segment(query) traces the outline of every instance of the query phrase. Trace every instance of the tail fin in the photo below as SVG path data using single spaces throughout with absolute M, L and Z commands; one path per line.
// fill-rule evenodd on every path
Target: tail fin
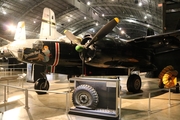
M 42 18 L 42 20 L 40 32 L 40 39 L 57 39 L 61 36 L 62 36 L 61 34 L 57 32 L 56 27 L 55 15 L 53 11 L 49 8 L 44 8 Z
M 16 40 L 26 40 L 26 36 L 25 27 L 25 22 L 23 21 L 22 21 L 18 22 L 18 23 L 16 31 L 14 38 Z

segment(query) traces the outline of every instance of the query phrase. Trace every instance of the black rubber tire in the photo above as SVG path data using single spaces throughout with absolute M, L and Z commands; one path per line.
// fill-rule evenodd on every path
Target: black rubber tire
M 74 91 L 72 95 L 72 101 L 74 105 L 76 108 L 91 109 L 96 109 L 97 105 L 98 105 L 99 99 L 98 95 L 95 89 L 91 86 L 86 84 L 81 84 L 83 85 L 80 85 L 74 89 Z
M 130 75 L 127 81 L 127 88 L 129 92 L 137 93 L 140 92 L 142 82 L 141 81 L 141 77 L 140 79 L 139 75 L 135 74 L 131 74 L 133 75 Z
M 34 88 L 36 90 L 49 90 L 49 81 L 43 78 L 39 78 L 35 83 Z M 45 94 L 48 92 L 44 92 L 36 91 L 37 94 Z M 45 85 L 46 83 L 46 87 Z

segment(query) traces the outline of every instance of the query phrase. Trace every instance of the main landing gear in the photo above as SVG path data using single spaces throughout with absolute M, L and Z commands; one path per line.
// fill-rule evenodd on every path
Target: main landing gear
M 136 93 L 140 92 L 141 86 L 142 84 L 140 76 L 139 75 L 138 76 L 139 72 L 138 73 L 134 73 L 134 71 L 132 74 L 133 68 L 128 68 L 128 76 L 127 85 L 127 89 L 129 92 Z
M 129 92 L 136 93 L 140 92 L 141 86 L 142 84 L 140 76 L 137 74 L 132 74 L 130 75 L 129 76 L 127 82 L 127 89 Z M 43 78 L 39 78 L 35 83 L 34 88 L 36 90 L 49 90 L 49 81 L 48 81 L 46 76 L 43 72 L 42 74 Z M 38 94 L 46 94 L 46 92 L 38 91 L 35 92 Z M 90 95 L 84 94 L 86 95 L 91 97 L 93 96 L 94 98 L 94 92 L 91 96 L 91 93 Z M 86 86 L 82 86 L 79 88 L 81 92 L 81 89 L 85 87 L 86 89 Z M 87 91 L 90 91 L 90 94 L 92 89 L 88 90 L 89 87 L 87 87 Z M 74 102 L 78 100 L 76 99 L 74 99 Z M 83 92 L 79 94 L 83 94 L 85 93 Z M 84 102 L 80 101 L 78 101 L 82 103 Z M 75 97 L 77 97 L 76 94 Z
M 49 90 L 49 81 L 48 81 L 46 76 L 45 73 L 41 73 L 43 77 L 44 78 L 40 78 L 35 82 L 34 89 L 37 90 L 47 90 L 45 91 Z M 37 94 L 45 94 L 48 92 L 36 91 Z
M 139 92 L 141 88 L 141 83 L 142 85 L 141 80 L 141 79 L 139 75 L 135 74 L 131 74 L 128 78 L 127 83 L 127 88 L 129 92 L 131 92 L 135 93 Z

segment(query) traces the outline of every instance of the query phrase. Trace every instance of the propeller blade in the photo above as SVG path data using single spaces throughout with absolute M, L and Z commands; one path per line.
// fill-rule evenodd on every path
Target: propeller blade
M 92 44 L 99 39 L 101 39 L 105 36 L 112 31 L 112 30 L 120 21 L 117 17 L 113 19 L 100 29 L 89 43 L 86 47 L 87 48 Z
M 76 38 L 76 36 L 69 31 L 67 30 L 65 30 L 64 33 L 69 40 L 70 40 L 75 44 L 80 44 L 80 40 Z

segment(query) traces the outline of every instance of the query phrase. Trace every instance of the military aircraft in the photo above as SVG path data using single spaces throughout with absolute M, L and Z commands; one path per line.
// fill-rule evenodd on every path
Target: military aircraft
M 60 70 L 63 66 L 63 70 L 67 68 L 71 68 L 72 69 L 67 69 L 66 74 L 72 72 L 68 70 L 77 71 L 81 68 L 84 75 L 88 73 L 86 68 L 91 67 L 95 70 L 99 69 L 113 71 L 117 70 L 118 71 L 123 69 L 121 68 L 127 68 L 131 70 L 131 73 L 133 70 L 146 71 L 152 71 L 158 68 L 158 66 L 153 64 L 153 57 L 158 54 L 170 52 L 179 49 L 180 44 L 179 37 L 180 31 L 177 31 L 163 34 L 137 38 L 132 40 L 127 41 L 123 41 L 117 38 L 105 37 L 119 22 L 118 18 L 113 19 L 104 26 L 96 33 L 94 37 L 90 35 L 86 35 L 81 41 L 75 36 L 66 29 L 64 33 L 66 34 L 67 38 L 59 34 L 56 29 L 55 15 L 53 11 L 49 8 L 45 8 L 43 13 L 42 22 L 41 26 L 40 39 L 26 39 L 25 34 L 25 26 L 24 22 L 20 22 L 18 26 L 19 30 L 17 30 L 15 37 L 15 41 L 9 44 L 7 48 L 18 60 L 23 61 L 27 63 L 31 63 L 46 66 L 60 66 Z M 140 91 L 141 87 L 141 78 L 136 74 L 130 74 L 128 78 L 127 85 L 128 91 L 132 92 L 136 92 Z M 38 90 L 49 90 L 49 83 L 44 72 L 41 79 L 36 80 L 34 88 Z M 59 39 L 59 37 L 63 37 L 63 39 Z M 36 93 L 40 94 L 43 92 L 38 92 Z M 118 72 L 114 73 L 118 75 Z
M 55 16 L 54 12 L 50 9 L 48 8 L 44 8 L 42 18 L 41 26 L 40 31 L 40 35 L 39 39 L 26 39 L 25 23 L 24 21 L 20 21 L 17 26 L 16 32 L 14 38 L 15 41 L 11 42 L 7 45 L 1 47 L 3 51 L 5 47 L 11 55 L 16 58 L 20 61 L 22 61 L 26 63 L 30 63 L 35 64 L 46 66 L 51 66 L 52 70 L 50 71 L 54 72 L 55 68 L 55 66 L 60 65 L 62 65 L 68 67 L 81 65 L 81 61 L 78 54 L 74 49 L 74 48 L 76 44 L 71 44 L 71 42 L 66 36 L 59 33 L 56 29 L 56 25 Z M 35 85 L 35 89 L 42 90 L 48 90 L 49 88 L 49 84 L 46 77 L 45 73 L 46 72 L 42 73 L 42 78 L 36 81 Z
M 176 65 L 175 62 L 178 62 L 180 59 L 178 56 L 172 56 L 176 54 L 173 53 L 180 53 L 180 30 L 175 31 L 173 32 L 165 33 L 158 35 L 145 36 L 130 40 L 125 41 L 118 38 L 104 37 L 110 32 L 112 25 L 114 28 L 114 25 L 108 24 L 98 31 L 96 35 L 93 37 L 89 35 L 84 38 L 81 43 L 79 42 L 75 42 L 75 38 L 76 38 L 72 33 L 66 30 L 64 33 L 65 33 L 68 38 L 72 41 L 78 45 L 75 48 L 80 55 L 81 60 L 87 65 L 102 68 L 128 68 L 131 72 L 135 70 L 143 72 L 150 72 L 158 70 L 156 69 L 162 70 L 162 68 L 168 65 Z M 139 92 L 141 87 L 141 79 L 139 75 L 135 74 L 130 74 L 127 81 L 127 88 L 129 92 Z M 118 18 L 115 18 L 114 21 L 118 21 Z M 159 60 L 159 55 L 163 55 L 160 58 Z M 171 54 L 171 56 L 168 55 Z
M 48 8 L 44 8 L 42 18 L 42 20 L 40 32 L 40 38 L 38 39 L 26 39 L 25 25 L 24 21 L 19 22 L 17 28 L 14 39 L 16 40 L 10 43 L 11 44 L 6 45 L 6 47 L 12 55 L 20 61 L 22 61 L 26 63 L 30 63 L 45 66 L 47 69 L 47 66 L 51 66 L 52 70 L 50 71 L 53 72 L 56 65 L 58 68 L 58 72 L 66 74 L 80 75 L 81 73 L 81 69 L 82 63 L 80 58 L 79 57 L 79 53 L 75 51 L 74 47 L 75 49 L 76 44 L 73 42 L 78 42 L 81 40 L 77 37 L 76 36 L 76 40 L 72 42 L 65 36 L 57 32 L 56 27 L 55 16 L 54 12 L 50 9 Z M 36 80 L 34 88 L 38 90 L 48 90 L 49 88 L 49 83 L 46 77 L 45 72 L 46 74 L 46 68 L 42 74 L 42 78 Z M 105 69 L 104 72 L 111 71 L 117 70 L 114 72 L 122 71 L 119 69 Z M 92 73 L 90 70 L 88 73 L 88 69 L 94 70 L 94 67 L 88 66 L 87 67 L 87 75 Z M 109 24 L 118 24 L 112 20 Z M 36 92 L 40 94 L 45 92 Z M 97 67 L 96 70 L 98 69 Z

